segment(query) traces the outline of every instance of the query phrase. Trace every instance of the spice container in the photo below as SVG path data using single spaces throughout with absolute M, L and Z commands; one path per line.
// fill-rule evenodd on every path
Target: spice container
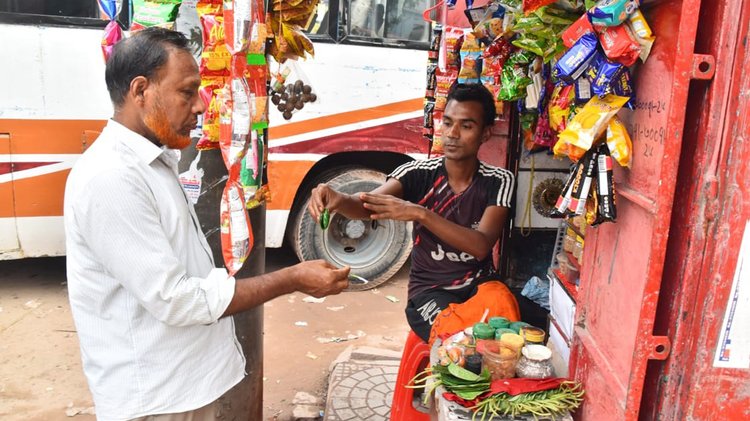
M 491 317 L 489 320 L 489 325 L 493 328 L 497 330 L 498 329 L 508 328 L 510 324 L 510 322 L 507 318 L 503 317 Z
M 491 340 L 483 340 L 478 342 L 477 346 L 477 350 L 482 356 L 482 366 L 490 372 L 491 379 L 495 380 L 511 378 L 515 376 L 516 366 L 518 359 L 518 353 L 514 350 L 497 341 Z
M 520 329 L 520 334 L 523 338 L 526 345 L 532 344 L 539 345 L 544 345 L 545 334 L 544 330 L 536 327 L 530 326 L 525 326 Z
M 495 331 L 489 324 L 485 323 L 476 323 L 473 327 L 472 332 L 473 330 L 473 335 L 476 340 L 489 339 L 494 339 Z
M 515 351 L 517 356 L 520 353 L 521 349 L 524 345 L 524 340 L 520 335 L 513 333 L 506 333 L 502 335 L 501 334 L 500 343 L 509 348 Z
M 541 345 L 528 345 L 523 347 L 520 358 L 516 366 L 515 371 L 518 377 L 540 379 L 549 378 L 553 376 L 552 356 L 551 350 L 545 346 Z
M 513 330 L 509 328 L 500 328 L 495 331 L 495 338 L 496 340 L 500 340 L 503 334 L 508 333 L 513 333 L 513 334 L 517 333 Z

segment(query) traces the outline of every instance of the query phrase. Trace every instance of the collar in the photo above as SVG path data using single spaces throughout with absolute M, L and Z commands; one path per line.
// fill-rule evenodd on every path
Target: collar
M 104 130 L 110 131 L 115 135 L 114 138 L 121 144 L 132 151 L 139 159 L 147 164 L 151 164 L 155 160 L 167 149 L 156 145 L 144 137 L 110 118 Z

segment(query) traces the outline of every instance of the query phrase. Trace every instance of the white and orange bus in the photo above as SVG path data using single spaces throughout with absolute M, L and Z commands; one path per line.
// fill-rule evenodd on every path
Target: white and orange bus
M 270 116 L 268 177 L 273 199 L 268 203 L 266 221 L 266 247 L 280 247 L 287 238 L 301 259 L 324 258 L 357 268 L 358 273 L 375 281 L 385 281 L 400 268 L 409 255 L 411 229 L 404 223 L 338 220 L 325 234 L 315 230 L 311 219 L 301 217 L 311 188 L 318 182 L 328 181 L 349 192 L 373 187 L 384 180 L 384 175 L 407 160 L 426 157 L 428 144 L 420 135 L 427 46 L 431 27 L 421 19 L 421 11 L 428 7 L 429 0 L 321 0 L 310 37 L 315 41 L 316 58 L 299 63 L 320 100 L 295 113 L 291 121 L 286 121 L 274 110 Z M 103 24 L 95 0 L 0 0 L 0 141 L 0 260 L 65 254 L 62 214 L 64 184 L 68 173 L 80 154 L 92 143 L 113 112 L 103 79 L 104 67 L 100 46 Z M 194 11 L 195 0 L 184 1 L 177 26 L 195 38 L 200 36 Z M 119 19 L 126 25 L 127 8 Z

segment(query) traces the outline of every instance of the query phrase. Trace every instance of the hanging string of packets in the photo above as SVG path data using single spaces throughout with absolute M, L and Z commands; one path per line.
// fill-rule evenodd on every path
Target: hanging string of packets
M 424 136 L 430 138 L 434 152 L 441 143 L 439 128 L 448 90 L 453 83 L 482 83 L 494 94 L 497 110 L 502 110 L 504 103 L 513 103 L 518 108 L 523 145 L 530 152 L 549 150 L 559 157 L 566 157 L 576 163 L 591 160 L 591 185 L 605 187 L 593 174 L 599 169 L 594 155 L 609 157 L 623 167 L 631 167 L 632 143 L 624 123 L 617 115 L 621 108 L 634 109 L 636 96 L 632 66 L 638 61 L 646 62 L 656 38 L 640 9 L 640 0 L 602 0 L 597 2 L 578 0 L 497 0 L 477 8 L 468 0 L 465 13 L 470 28 L 458 28 L 445 24 L 445 18 L 435 26 L 427 71 L 427 89 L 425 105 Z M 555 216 L 582 215 L 586 210 L 585 201 L 602 202 L 590 187 L 583 196 L 566 196 L 567 190 L 560 197 L 567 207 Z M 607 200 L 608 209 L 592 206 L 600 214 L 589 217 L 589 223 L 615 221 L 614 193 L 611 185 L 601 197 Z M 573 171 L 565 190 L 572 186 L 577 171 Z M 448 0 L 447 9 L 454 7 L 456 0 Z

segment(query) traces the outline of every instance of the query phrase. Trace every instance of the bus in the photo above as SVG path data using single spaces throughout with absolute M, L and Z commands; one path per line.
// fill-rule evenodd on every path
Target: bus
M 268 148 L 268 179 L 272 198 L 267 204 L 265 240 L 266 247 L 280 247 L 287 240 L 301 260 L 320 258 L 351 266 L 374 287 L 390 278 L 407 260 L 411 246 L 411 226 L 402 222 L 351 221 L 335 214 L 329 229 L 323 234 L 304 213 L 311 188 L 322 181 L 348 192 L 371 189 L 383 182 L 386 174 L 407 161 L 428 157 L 429 143 L 421 136 L 427 50 L 431 35 L 430 25 L 422 19 L 422 11 L 431 5 L 429 0 L 321 0 L 308 35 L 315 44 L 315 58 L 297 62 L 294 68 L 313 88 L 319 100 L 296 112 L 288 122 L 271 106 Z M 100 46 L 104 24 L 96 0 L 0 0 L 0 56 L 6 58 L 0 72 L 0 259 L 64 255 L 65 247 L 62 215 L 65 178 L 80 155 L 93 142 L 113 112 L 104 82 L 104 63 Z M 194 0 L 185 0 L 181 6 L 176 28 L 200 43 L 200 34 Z M 128 24 L 128 1 L 117 19 L 125 28 Z M 278 64 L 270 63 L 270 72 L 278 70 Z

